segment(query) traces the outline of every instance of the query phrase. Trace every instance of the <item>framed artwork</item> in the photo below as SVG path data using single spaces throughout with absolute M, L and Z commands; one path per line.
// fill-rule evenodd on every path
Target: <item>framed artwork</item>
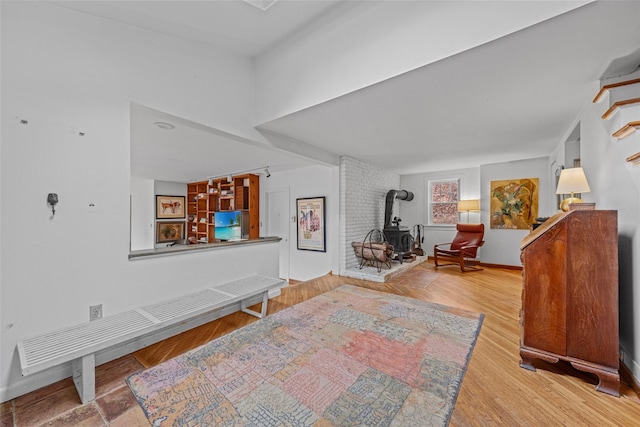
M 174 242 L 181 239 L 184 239 L 185 233 L 185 222 L 156 222 L 156 242 L 157 244 Z
M 185 218 L 185 196 L 178 196 L 156 195 L 156 219 L 166 219 Z
M 325 204 L 325 197 L 316 197 L 314 198 L 300 198 L 296 200 L 297 208 L 297 249 L 315 251 L 326 252 Z
M 516 179 L 496 181 L 491 181 L 491 215 L 490 228 L 495 229 L 529 229 L 538 215 L 538 198 L 539 178 L 525 178 L 523 179 Z

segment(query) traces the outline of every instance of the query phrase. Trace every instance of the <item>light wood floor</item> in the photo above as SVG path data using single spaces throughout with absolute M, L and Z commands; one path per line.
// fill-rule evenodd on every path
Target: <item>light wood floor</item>
M 624 382 L 621 388 L 622 396 L 617 398 L 595 391 L 597 378 L 581 372 L 562 362 L 555 365 L 536 361 L 537 373 L 519 368 L 519 315 L 521 292 L 521 272 L 516 270 L 489 268 L 479 272 L 463 273 L 456 267 L 442 267 L 436 270 L 431 262 L 425 262 L 384 284 L 329 275 L 310 281 L 288 286 L 282 290 L 282 295 L 270 301 L 268 313 L 273 313 L 344 284 L 350 284 L 484 313 L 485 318 L 452 415 L 451 426 L 640 426 L 640 399 Z M 134 353 L 135 358 L 146 366 L 152 366 L 256 320 L 243 313 L 236 313 Z

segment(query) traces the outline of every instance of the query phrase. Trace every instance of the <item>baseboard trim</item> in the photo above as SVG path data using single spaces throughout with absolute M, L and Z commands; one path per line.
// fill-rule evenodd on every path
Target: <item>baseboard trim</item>
M 494 268 L 498 268 L 505 269 L 513 270 L 522 271 L 523 267 L 521 266 L 516 266 L 499 264 L 483 263 L 482 262 L 478 265 L 482 266 Z
M 634 377 L 632 372 L 625 364 L 621 359 L 620 363 L 620 367 L 619 372 L 624 381 L 628 383 L 631 388 L 636 394 L 640 399 L 640 382 Z
M 96 353 L 96 366 L 98 366 L 121 357 L 178 334 L 233 313 L 241 311 L 241 303 L 238 302 L 211 313 L 206 313 L 167 328 L 159 330 L 142 337 L 132 339 L 119 346 L 108 348 Z M 9 385 L 0 389 L 0 404 L 56 382 L 70 377 L 72 374 L 71 361 L 25 377 L 20 377 Z M 247 300 L 247 307 L 262 302 L 262 295 L 258 295 Z M 282 294 L 281 289 L 269 290 L 269 300 Z
M 497 268 L 522 271 L 523 267 L 522 266 L 518 266 L 508 265 L 499 264 L 485 263 L 481 262 L 477 265 L 481 266 L 493 268 Z M 435 261 L 433 256 L 428 256 L 428 260 L 436 262 Z

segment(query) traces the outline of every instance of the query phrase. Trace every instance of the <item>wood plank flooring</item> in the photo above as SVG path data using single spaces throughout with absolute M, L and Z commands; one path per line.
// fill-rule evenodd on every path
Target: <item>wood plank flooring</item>
M 436 270 L 431 262 L 425 262 L 385 283 L 379 283 L 330 275 L 286 287 L 282 291 L 282 295 L 270 301 L 268 313 L 273 313 L 344 284 L 350 284 L 461 308 L 486 314 L 482 329 L 461 387 L 450 426 L 558 426 L 640 426 L 640 399 L 627 384 L 622 383 L 620 399 L 595 391 L 596 377 L 576 370 L 566 363 L 551 364 L 536 361 L 537 373 L 519 368 L 519 316 L 521 292 L 521 271 L 486 267 L 483 271 L 463 273 L 456 267 L 442 267 Z M 236 313 L 134 353 L 137 360 L 146 367 L 152 366 L 257 320 L 243 313 Z

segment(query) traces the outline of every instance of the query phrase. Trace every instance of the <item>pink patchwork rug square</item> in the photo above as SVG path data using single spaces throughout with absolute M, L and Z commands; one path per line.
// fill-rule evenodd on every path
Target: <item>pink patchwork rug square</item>
M 483 315 L 409 298 L 348 285 L 344 285 L 256 322 L 176 358 L 131 376 L 126 380 L 151 424 L 157 426 L 443 426 L 448 424 L 464 374 L 483 320 Z

